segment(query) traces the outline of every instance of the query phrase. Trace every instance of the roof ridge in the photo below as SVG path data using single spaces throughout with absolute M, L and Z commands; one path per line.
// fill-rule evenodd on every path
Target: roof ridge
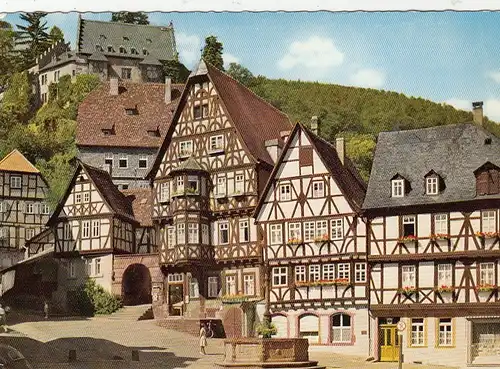
M 109 24 L 117 24 L 121 25 L 134 26 L 151 27 L 156 28 L 167 28 L 173 30 L 174 30 L 173 24 L 171 25 L 165 26 L 161 25 L 143 24 L 137 24 L 121 22 L 111 21 L 94 20 L 90 19 L 82 19 L 84 18 L 80 19 L 84 22 L 106 23 Z
M 379 135 L 384 134 L 394 134 L 403 132 L 408 133 L 427 131 L 438 129 L 442 129 L 444 127 L 448 127 L 469 126 L 475 126 L 479 128 L 481 128 L 491 134 L 491 133 L 484 128 L 471 121 L 466 121 L 468 122 L 463 122 L 437 125 L 429 127 L 417 128 L 414 129 L 386 131 L 379 132 Z

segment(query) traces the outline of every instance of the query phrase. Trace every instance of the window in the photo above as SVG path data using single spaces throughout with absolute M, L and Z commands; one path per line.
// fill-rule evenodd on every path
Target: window
M 415 236 L 415 216 L 403 216 L 403 236 Z
M 481 222 L 482 228 L 481 228 L 483 232 L 495 232 L 496 230 L 496 211 L 488 210 L 490 211 L 483 211 L 481 214 Z
M 435 233 L 438 234 L 448 234 L 448 218 L 447 214 L 435 214 L 434 217 L 434 223 Z
M 47 94 L 46 92 L 41 94 L 41 99 L 42 103 L 46 103 L 48 101 Z
M 337 278 L 342 279 L 350 280 L 350 264 L 346 263 L 339 263 L 337 269 Z
M 282 286 L 287 286 L 288 282 L 288 278 L 287 267 L 274 267 L 272 270 L 272 276 L 273 286 L 277 287 Z
M 426 194 L 431 195 L 437 195 L 439 191 L 438 178 L 436 177 L 430 177 L 426 178 Z
M 206 224 L 202 224 L 202 243 L 206 245 L 209 245 L 210 243 L 209 230 L 209 226 Z
M 181 223 L 176 225 L 177 235 L 177 243 L 180 244 L 184 244 L 186 243 L 185 230 L 185 224 L 183 223 Z
M 438 329 L 438 335 L 439 333 L 438 342 L 438 346 L 453 346 L 453 330 L 452 319 L 450 318 L 441 318 L 440 320 L 439 318 Z
M 35 212 L 35 207 L 33 203 L 29 202 L 28 201 L 25 205 L 25 213 L 28 214 L 34 214 Z
M 68 277 L 70 278 L 74 278 L 76 277 L 75 262 L 73 260 L 69 260 L 68 265 Z
M 148 157 L 146 156 L 140 156 L 139 159 L 139 163 L 138 161 L 139 168 L 140 168 L 144 169 L 148 167 Z
M 226 177 L 217 177 L 217 195 L 222 196 L 226 195 Z
M 335 264 L 323 264 L 322 267 L 323 271 L 322 269 L 323 278 L 321 279 L 332 281 L 335 279 Z
M 281 244 L 283 239 L 282 234 L 282 225 L 280 224 L 273 224 L 269 226 L 270 228 L 270 244 L 273 245 Z
M 118 185 L 118 188 L 122 190 L 126 190 L 130 187 L 129 186 L 128 184 L 120 184 L 122 185 Z
M 352 338 L 351 329 L 351 317 L 346 314 L 337 314 L 332 317 L 332 343 L 341 342 L 351 342 Z
M 135 108 L 125 108 L 125 111 L 127 115 L 138 115 L 138 110 Z
M 214 276 L 209 276 L 208 279 L 208 297 L 210 298 L 214 298 L 218 296 L 218 277 Z
M 131 79 L 132 68 L 122 68 L 121 71 L 121 78 L 124 79 Z
M 291 185 L 289 184 L 283 184 L 279 186 L 279 200 L 282 201 L 287 201 L 291 200 Z
M 87 276 L 91 276 L 92 274 L 92 261 L 93 260 L 89 259 L 85 261 L 85 268 L 87 275 Z
M 0 213 L 3 213 L 7 211 L 7 206 L 6 202 L 0 201 Z
M 226 275 L 226 294 L 229 295 L 235 295 L 237 294 L 236 281 L 236 276 L 234 275 Z
M 315 222 L 304 222 L 304 241 L 307 242 L 313 241 L 315 236 Z
M 145 56 L 149 54 L 147 50 L 148 49 L 143 48 L 142 52 L 143 50 L 143 55 L 145 55 Z
M 239 223 L 239 242 L 248 242 L 250 241 L 249 228 L 249 224 L 248 220 L 240 220 Z
M 176 243 L 175 232 L 175 227 L 171 226 L 172 227 L 167 227 L 167 243 L 170 249 L 174 247 Z
M 11 176 L 10 181 L 10 187 L 13 188 L 21 188 L 22 186 L 22 178 L 19 176 Z
M 331 239 L 334 240 L 338 240 L 343 238 L 343 220 L 341 219 L 335 219 L 331 220 Z
M 309 281 L 312 282 L 317 281 L 321 279 L 320 272 L 320 265 L 314 264 L 316 265 L 309 265 Z
M 47 76 L 48 75 L 44 74 L 42 75 L 41 76 L 41 85 L 46 85 L 47 81 Z
M 302 265 L 298 265 L 300 266 L 295 266 L 295 282 L 305 282 L 306 280 L 306 267 Z
M 402 179 L 395 179 L 397 180 L 392 180 L 392 197 L 404 197 L 404 180 Z
M 82 238 L 90 238 L 90 221 L 83 221 L 82 224 Z
M 329 236 L 328 235 L 328 222 L 327 220 L 323 220 L 321 221 L 317 221 L 316 224 L 316 238 L 320 238 L 323 240 L 327 240 Z
M 494 285 L 495 283 L 495 272 L 494 263 L 480 263 L 479 268 L 480 275 L 479 277 L 480 281 L 480 285 Z
M 33 228 L 26 228 L 25 233 L 25 240 L 29 240 L 35 236 L 36 230 Z
M 101 130 L 104 136 L 106 136 L 113 135 L 114 133 L 114 129 L 108 129 L 105 128 L 101 129 Z
M 210 151 L 215 151 L 222 150 L 224 146 L 224 142 L 223 137 L 222 135 L 216 135 L 218 136 L 214 136 L 210 137 L 210 141 L 209 148 Z
M 324 182 L 322 181 L 313 181 L 313 198 L 319 198 L 324 197 Z
M 169 182 L 163 182 L 161 183 L 160 184 L 160 202 L 164 202 L 169 201 L 170 194 L 169 191 L 170 189 Z
M 179 145 L 180 153 L 179 151 L 180 156 L 189 156 L 192 154 L 193 150 L 193 142 L 191 141 L 184 141 L 180 142 L 180 147 Z
M 113 46 L 109 45 L 107 47 L 107 51 L 111 53 L 112 52 L 114 52 L 114 50 Z M 123 75 L 123 71 L 122 69 L 122 73 Z
M 188 223 L 188 243 L 195 244 L 199 243 L 199 224 L 195 223 Z
M 97 276 L 101 275 L 101 258 L 96 258 L 94 261 L 94 272 Z
M 72 72 L 72 77 L 75 77 L 76 75 L 76 70 L 73 69 Z
M 71 239 L 72 235 L 72 228 L 70 223 L 65 223 L 64 226 L 64 231 L 63 229 L 64 235 L 64 239 L 67 240 Z
M 77 204 L 82 202 L 82 195 L 81 193 L 77 193 L 75 196 L 75 203 L 77 203 Z
M 44 203 L 42 203 L 41 206 L 41 214 L 48 215 L 46 214 L 50 214 L 50 208 L 48 204 Z
M 448 286 L 448 287 L 452 286 L 452 265 L 450 264 L 438 264 L 438 287 L 443 286 Z
M 411 340 L 410 345 L 413 346 L 424 346 L 425 344 L 425 332 L 424 319 L 422 318 L 413 318 L 415 319 L 411 319 Z
M 243 276 L 243 280 L 244 284 L 243 285 L 244 289 L 243 294 L 249 296 L 254 296 L 255 294 L 255 276 L 250 274 L 249 275 L 245 275 Z
M 199 119 L 208 117 L 208 103 L 204 103 L 204 104 L 194 106 L 193 109 L 193 113 L 194 119 Z
M 355 282 L 358 283 L 362 283 L 366 282 L 366 264 L 364 263 L 356 263 L 355 266 Z
M 301 223 L 289 223 L 288 227 L 289 235 L 289 240 L 301 240 Z
M 181 177 L 177 177 L 176 182 L 176 191 L 179 192 L 183 192 L 184 190 L 184 177 L 180 176 Z
M 199 286 L 197 278 L 191 277 L 189 281 L 189 296 L 192 298 L 199 298 Z
M 184 279 L 183 274 L 179 273 L 173 273 L 168 275 L 168 282 L 175 282 L 173 283 L 183 282 Z
M 222 244 L 228 244 L 229 242 L 229 224 L 226 222 L 221 222 L 223 223 L 219 223 L 219 243 Z
M 310 344 L 319 343 L 319 320 L 318 316 L 310 314 L 306 314 L 299 317 L 299 338 L 306 338 Z
M 236 175 L 235 178 L 234 193 L 237 194 L 242 194 L 245 192 L 244 187 L 244 175 Z
M 0 239 L 3 239 L 4 240 L 8 238 L 8 228 L 4 227 L 5 228 L 0 228 Z
M 90 194 L 89 192 L 85 192 L 83 195 L 83 202 L 85 203 L 89 203 L 90 201 Z
M 187 189 L 188 193 L 194 194 L 198 194 L 199 192 L 199 180 L 197 176 L 188 176 L 187 181 L 188 179 L 187 185 Z
M 411 265 L 406 265 L 408 266 L 402 266 L 402 283 L 403 287 L 414 287 L 416 279 L 415 275 L 416 271 L 415 270 L 415 266 Z
M 95 220 L 93 221 L 92 222 L 92 237 L 100 237 L 100 220 Z
M 110 167 L 108 168 L 112 168 L 113 166 L 113 155 L 111 154 L 106 154 L 106 156 L 104 160 L 104 164 L 108 166 Z
M 128 158 L 126 157 L 120 157 L 119 162 L 119 168 L 128 168 Z

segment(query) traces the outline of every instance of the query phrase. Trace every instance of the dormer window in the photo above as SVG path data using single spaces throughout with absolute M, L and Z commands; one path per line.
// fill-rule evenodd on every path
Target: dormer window
M 147 49 L 143 48 L 143 50 L 142 51 L 144 56 L 148 55 L 148 53 Z
M 104 128 L 101 130 L 104 136 L 109 136 L 114 134 L 114 130 L 109 128 Z
M 136 48 L 132 47 L 131 50 L 131 54 L 137 55 L 138 53 Z
M 439 181 L 437 177 L 430 177 L 426 178 L 426 194 L 429 195 L 437 195 L 439 192 Z
M 126 52 L 126 50 L 124 46 L 120 46 L 119 49 L 119 53 L 121 54 L 125 54 Z
M 497 194 L 500 192 L 500 168 L 490 162 L 488 162 L 483 165 L 474 171 L 476 179 L 476 196 Z
M 127 115 L 138 115 L 138 111 L 137 108 L 126 108 L 125 111 Z
M 148 136 L 155 137 L 160 137 L 160 132 L 157 128 L 156 130 L 147 130 L 147 132 Z
M 114 52 L 114 49 L 112 45 L 108 45 L 107 47 L 107 51 L 111 53 Z
M 392 182 L 392 197 L 404 197 L 405 189 L 404 187 L 405 183 L 404 179 L 393 179 Z
M 98 44 L 96 44 L 95 47 L 96 51 L 98 52 L 102 51 L 102 47 Z
M 125 41 L 129 41 L 129 38 L 127 36 L 123 36 L 123 40 Z

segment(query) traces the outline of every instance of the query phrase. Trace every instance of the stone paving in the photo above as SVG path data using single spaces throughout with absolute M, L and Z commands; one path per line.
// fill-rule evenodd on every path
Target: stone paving
M 138 369 L 146 368 L 155 369 L 200 369 L 215 368 L 215 363 L 222 360 L 222 339 L 209 339 L 206 356 L 199 355 L 198 338 L 186 334 L 157 327 L 152 320 L 140 321 L 118 321 L 100 317 L 100 318 L 73 320 L 55 320 L 19 323 L 9 326 L 14 332 L 0 335 L 0 342 L 10 344 L 22 351 L 36 369 Z M 364 358 L 332 354 L 327 352 L 312 352 L 310 356 L 312 360 L 317 360 L 328 368 L 355 368 L 388 369 L 397 368 L 397 363 L 367 363 Z M 442 369 L 446 367 L 411 364 L 404 364 L 404 369 Z M 73 363 L 67 363 L 69 349 L 76 349 L 78 361 Z M 132 360 L 132 350 L 139 350 L 139 362 Z

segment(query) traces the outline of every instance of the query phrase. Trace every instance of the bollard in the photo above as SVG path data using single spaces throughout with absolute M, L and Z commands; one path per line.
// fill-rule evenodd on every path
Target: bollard
M 75 362 L 77 359 L 76 350 L 72 349 L 70 350 L 69 351 L 68 358 L 68 362 Z
M 139 351 L 137 350 L 132 350 L 132 361 L 139 361 Z

